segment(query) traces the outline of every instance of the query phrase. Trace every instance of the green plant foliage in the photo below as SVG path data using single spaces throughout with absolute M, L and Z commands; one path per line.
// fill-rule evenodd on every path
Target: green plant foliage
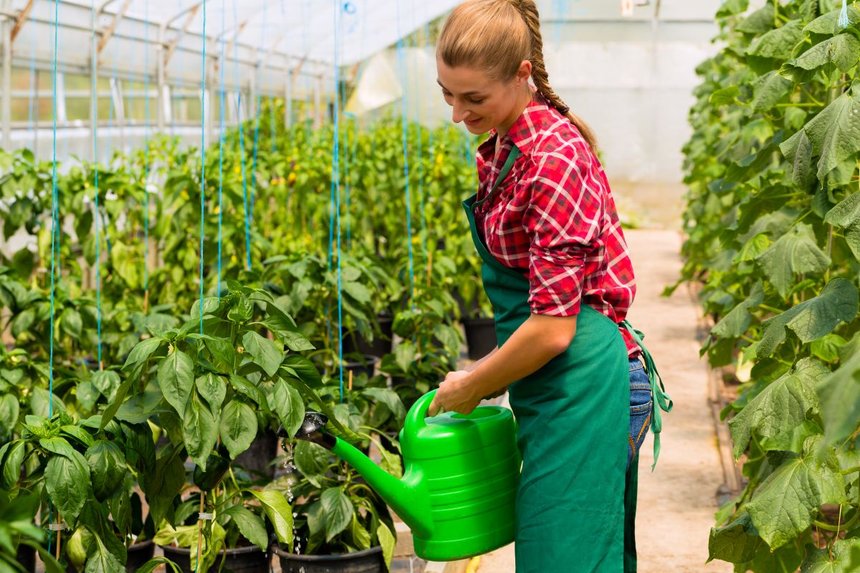
M 860 363 L 857 358 L 860 215 L 860 91 L 860 16 L 855 5 L 849 8 L 850 25 L 843 30 L 837 23 L 841 3 L 828 0 L 769 1 L 752 12 L 746 2 L 724 2 L 718 13 L 722 51 L 696 68 L 703 82 L 695 91 L 697 101 L 689 115 L 694 134 L 684 148 L 688 205 L 684 217 L 685 232 L 683 280 L 701 282 L 701 304 L 715 323 L 702 350 L 714 367 L 746 362 L 752 373 L 742 384 L 738 400 L 726 409 L 736 457 L 744 459 L 745 489 L 720 510 L 710 540 L 710 557 L 735 563 L 735 571 L 851 571 L 860 567 L 855 541 L 860 532 L 860 491 L 857 487 L 857 439 L 860 426 Z

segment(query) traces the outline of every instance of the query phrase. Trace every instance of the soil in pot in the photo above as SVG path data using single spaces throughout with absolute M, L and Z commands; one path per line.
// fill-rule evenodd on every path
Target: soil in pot
M 273 479 L 275 471 L 275 466 L 271 463 L 277 455 L 278 439 L 276 432 L 266 428 L 265 430 L 259 433 L 247 450 L 236 457 L 235 463 L 249 472 L 252 478 L 265 478 L 269 480 Z
M 354 553 L 329 555 L 298 555 L 290 553 L 275 545 L 273 551 L 280 561 L 282 573 L 383 573 L 387 571 L 384 560 L 381 547 L 373 547 L 367 550 Z
M 269 573 L 269 557 L 266 552 L 261 551 L 257 546 L 224 550 L 209 571 L 199 573 Z M 163 551 L 165 557 L 176 563 L 184 573 L 197 573 L 190 567 L 190 560 L 191 550 L 187 548 L 178 548 L 170 546 L 160 546 Z M 222 558 L 224 565 L 221 569 Z
M 477 318 L 475 319 L 464 319 L 463 322 L 465 330 L 468 350 L 468 357 L 472 360 L 479 360 L 497 347 L 497 340 L 495 330 L 495 322 L 493 318 Z

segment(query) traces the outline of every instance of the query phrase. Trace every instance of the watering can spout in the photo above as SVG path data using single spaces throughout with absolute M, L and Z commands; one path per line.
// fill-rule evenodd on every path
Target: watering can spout
M 421 479 L 420 472 L 406 470 L 406 474 L 402 479 L 398 479 L 381 468 L 363 453 L 347 442 L 325 431 L 324 427 L 328 420 L 326 416 L 317 412 L 307 412 L 301 428 L 297 432 L 295 437 L 321 446 L 331 451 L 344 461 L 353 466 L 368 483 L 416 534 L 428 537 L 432 531 L 432 518 L 429 495 Z

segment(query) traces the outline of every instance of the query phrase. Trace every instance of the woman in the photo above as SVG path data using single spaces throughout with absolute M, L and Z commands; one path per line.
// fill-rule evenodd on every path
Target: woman
M 494 309 L 499 347 L 468 370 L 448 373 L 438 390 L 429 414 L 443 410 L 469 413 L 486 396 L 498 395 L 507 388 L 517 423 L 523 467 L 517 500 L 516 572 L 562 573 L 636 571 L 636 553 L 634 536 L 638 451 L 653 413 L 652 390 L 655 386 L 662 405 L 671 407 L 660 392 L 652 362 L 650 381 L 641 361 L 641 339 L 624 321 L 635 292 L 634 273 L 607 180 L 596 156 L 594 133 L 552 91 L 544 65 L 538 12 L 533 0 L 469 0 L 454 10 L 444 25 L 437 47 L 438 81 L 456 123 L 463 122 L 472 134 L 490 133 L 477 152 L 479 182 L 478 193 L 464 203 L 482 264 L 483 283 Z

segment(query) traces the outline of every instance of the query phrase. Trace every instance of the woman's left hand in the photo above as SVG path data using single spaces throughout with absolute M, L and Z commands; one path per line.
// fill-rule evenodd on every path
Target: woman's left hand
M 443 410 L 468 414 L 472 412 L 481 401 L 481 397 L 476 395 L 474 385 L 469 383 L 471 373 L 463 370 L 449 372 L 446 376 L 445 380 L 441 383 L 428 410 L 428 416 L 434 416 Z

